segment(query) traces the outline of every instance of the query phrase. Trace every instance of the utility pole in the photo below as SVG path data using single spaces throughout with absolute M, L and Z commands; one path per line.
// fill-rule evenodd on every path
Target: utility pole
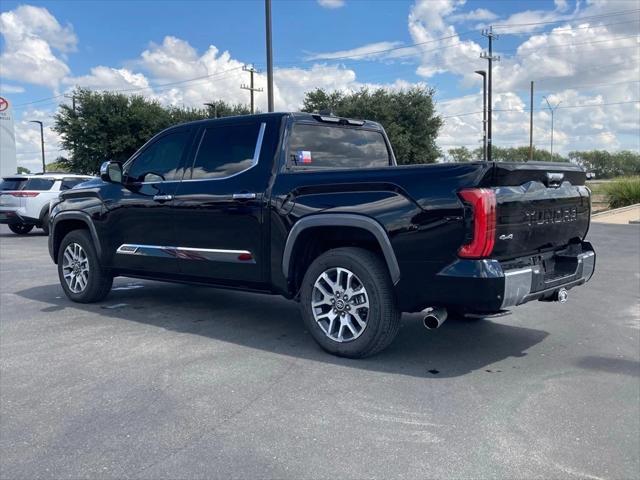
M 273 87 L 273 64 L 272 49 L 271 4 L 271 0 L 265 0 L 265 10 L 266 32 L 266 45 L 267 67 L 267 86 L 268 108 L 268 112 L 274 112 Z
M 492 162 L 492 71 L 493 61 L 500 61 L 500 56 L 493 56 L 492 44 L 494 38 L 498 38 L 497 34 L 493 33 L 492 26 L 488 27 L 490 28 L 482 31 L 482 35 L 488 38 L 488 52 L 482 52 L 480 57 L 488 60 L 488 121 L 487 119 L 488 127 L 487 152 L 487 160 Z
M 486 71 L 482 70 L 478 70 L 474 72 L 480 75 L 483 79 L 483 161 L 487 161 L 487 82 Z
M 214 103 L 210 102 L 205 102 L 204 105 L 214 110 L 214 118 L 218 118 L 217 107 L 218 106 Z
M 70 98 L 72 101 L 72 108 L 75 115 L 76 112 L 76 96 L 75 94 L 67 95 L 69 94 L 64 94 L 65 99 L 66 98 Z
M 553 107 L 546 96 L 542 97 L 544 98 L 546 102 L 551 113 L 551 129 L 550 152 L 550 156 L 551 156 L 550 160 L 553 161 L 553 148 L 554 128 L 554 115 L 555 111 L 559 106 L 561 104 L 561 100 L 556 104 Z
M 46 173 L 45 152 L 44 148 L 44 144 L 43 121 L 34 120 L 31 120 L 30 123 L 35 123 L 39 124 L 40 128 L 41 138 L 41 145 L 42 163 L 43 173 Z
M 250 96 L 251 114 L 254 114 L 254 92 L 261 92 L 264 90 L 261 88 L 254 88 L 254 73 L 260 73 L 252 66 L 248 67 L 243 65 L 243 71 L 246 71 L 250 73 L 250 85 L 242 84 L 240 88 L 250 91 Z
M 534 81 L 531 81 L 530 94 L 530 136 L 529 157 L 529 161 L 533 161 L 533 108 L 534 86 Z

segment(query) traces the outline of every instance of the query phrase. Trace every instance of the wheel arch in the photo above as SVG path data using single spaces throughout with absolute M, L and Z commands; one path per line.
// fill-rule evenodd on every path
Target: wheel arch
M 282 270 L 285 278 L 289 281 L 293 275 L 293 266 L 295 261 L 296 253 L 300 247 L 299 243 L 304 232 L 320 227 L 344 227 L 365 232 L 373 239 L 383 258 L 387 267 L 392 281 L 394 285 L 400 281 L 400 269 L 390 241 L 386 231 L 376 220 L 362 215 L 352 214 L 327 214 L 319 214 L 303 217 L 295 223 L 288 235 L 283 253 Z
M 85 229 L 89 231 L 95 247 L 98 258 L 102 258 L 102 247 L 94 225 L 89 214 L 82 212 L 61 212 L 54 217 L 50 233 L 51 241 L 51 256 L 56 264 L 58 253 L 63 238 L 71 231 L 79 229 Z

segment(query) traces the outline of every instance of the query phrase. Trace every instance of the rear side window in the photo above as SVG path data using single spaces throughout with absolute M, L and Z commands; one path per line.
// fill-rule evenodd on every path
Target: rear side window
M 193 164 L 192 179 L 204 179 L 225 178 L 242 172 L 254 166 L 257 160 L 259 146 L 258 140 L 261 124 L 231 125 L 225 125 L 208 128 L 204 132 Z
M 0 191 L 7 191 L 20 190 L 24 187 L 25 182 L 26 184 L 27 179 L 21 178 L 3 178 L 0 184 Z
M 294 124 L 289 140 L 288 157 L 290 166 L 318 168 L 370 168 L 385 167 L 390 165 L 390 155 L 383 135 L 379 132 L 354 128 L 319 125 Z
M 26 182 L 22 190 L 41 191 L 47 191 L 51 189 L 54 184 L 55 180 L 51 179 L 43 178 L 29 178 Z

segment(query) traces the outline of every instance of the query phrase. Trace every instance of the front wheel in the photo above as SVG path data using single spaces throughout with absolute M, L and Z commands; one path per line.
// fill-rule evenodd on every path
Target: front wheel
M 10 224 L 8 225 L 10 230 L 14 233 L 20 235 L 25 235 L 29 233 L 34 227 L 33 225 L 19 223 L 15 224 Z
M 91 237 L 86 230 L 74 230 L 67 234 L 62 241 L 58 254 L 58 271 L 60 282 L 67 297 L 74 302 L 83 303 L 90 303 L 102 300 L 110 291 L 113 280 L 112 275 L 101 266 Z
M 318 257 L 308 268 L 303 281 L 300 298 L 303 318 L 312 335 L 322 348 L 335 355 L 352 358 L 360 358 L 373 355 L 383 350 L 395 339 L 400 327 L 400 313 L 396 306 L 392 283 L 385 265 L 378 255 L 364 249 L 348 247 L 331 250 Z

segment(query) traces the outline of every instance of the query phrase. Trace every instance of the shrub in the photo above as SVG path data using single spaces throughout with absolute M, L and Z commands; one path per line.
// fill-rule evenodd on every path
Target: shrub
M 609 198 L 609 204 L 611 208 L 617 208 L 640 203 L 640 176 L 628 177 L 614 180 L 606 185 L 605 190 Z

